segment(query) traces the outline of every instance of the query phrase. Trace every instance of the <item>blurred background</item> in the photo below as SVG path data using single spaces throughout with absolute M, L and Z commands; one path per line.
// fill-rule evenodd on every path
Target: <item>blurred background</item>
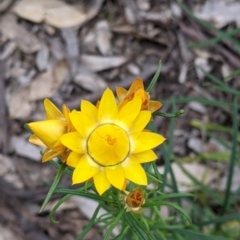
M 113 89 L 117 86 L 128 88 L 136 77 L 141 77 L 147 87 L 157 69 L 159 61 L 162 60 L 162 70 L 158 81 L 151 94 L 152 98 L 163 102 L 162 112 L 173 112 L 184 108 L 185 114 L 175 119 L 156 117 L 155 124 L 159 132 L 168 139 L 157 163 L 160 171 L 173 187 L 166 186 L 165 191 L 193 192 L 195 196 L 194 203 L 182 202 L 184 208 L 202 233 L 209 233 L 234 239 L 240 239 L 239 195 L 240 191 L 239 147 L 240 137 L 239 129 L 240 65 L 240 0 L 188 0 L 180 2 L 172 0 L 66 0 L 0 0 L 0 240 L 73 240 L 82 230 L 91 216 L 95 204 L 74 196 L 61 206 L 55 216 L 60 224 L 52 224 L 49 220 L 49 212 L 61 195 L 56 194 L 45 210 L 40 215 L 38 212 L 56 172 L 55 168 L 48 163 L 41 163 L 40 149 L 28 143 L 29 134 L 22 126 L 28 122 L 44 119 L 43 98 L 50 98 L 59 108 L 64 102 L 70 109 L 79 108 L 80 99 L 97 101 L 106 87 Z M 103 239 L 96 226 L 89 232 L 85 239 Z M 205 223 L 211 219 L 218 219 L 218 227 L 213 230 Z M 65 176 L 60 186 L 71 186 L 71 179 Z M 172 214 L 167 207 L 160 211 L 165 218 Z M 168 170 L 163 170 L 167 163 Z

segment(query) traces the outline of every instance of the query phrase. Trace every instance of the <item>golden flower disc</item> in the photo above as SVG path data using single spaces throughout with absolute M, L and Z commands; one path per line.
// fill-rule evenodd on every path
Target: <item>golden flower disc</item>
M 130 149 L 130 142 L 127 133 L 120 127 L 116 125 L 112 124 L 104 124 L 96 128 L 90 135 L 87 142 L 87 147 L 88 153 L 93 160 L 98 164 L 105 167 L 108 166 L 113 166 L 119 164 L 125 160 L 129 153 Z

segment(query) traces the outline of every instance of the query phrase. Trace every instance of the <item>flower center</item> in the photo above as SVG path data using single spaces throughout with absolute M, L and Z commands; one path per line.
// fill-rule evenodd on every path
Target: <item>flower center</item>
M 90 135 L 88 139 L 87 144 L 88 153 L 93 160 L 97 163 L 102 166 L 111 166 L 116 165 L 124 161 L 129 154 L 130 146 L 130 142 L 127 133 L 123 129 L 116 125 L 112 124 L 104 124 L 96 128 Z

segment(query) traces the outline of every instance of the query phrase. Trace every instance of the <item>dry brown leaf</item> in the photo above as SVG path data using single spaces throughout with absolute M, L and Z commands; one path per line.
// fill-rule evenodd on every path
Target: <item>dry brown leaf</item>
M 0 176 L 4 178 L 4 180 L 10 183 L 14 186 L 19 189 L 23 188 L 23 183 L 20 179 L 18 174 L 16 174 L 16 171 L 13 160 L 10 158 L 4 155 L 0 154 Z
M 202 68 L 205 72 L 209 72 L 212 70 L 212 66 L 209 63 L 208 59 L 206 58 L 196 57 L 194 60 L 195 67 L 198 78 L 201 80 L 204 78 L 206 74 L 201 70 Z
M 236 22 L 239 27 L 240 25 L 240 14 L 239 16 L 240 8 L 240 3 L 239 1 L 227 0 L 207 0 L 200 8 L 196 9 L 195 10 L 194 12 L 196 16 L 207 21 L 211 21 L 216 27 L 221 28 L 225 26 L 231 22 Z
M 46 98 L 50 98 L 57 92 L 59 88 L 62 84 L 68 72 L 68 69 L 65 61 L 59 61 L 56 66 L 46 72 L 39 75 L 26 87 L 21 87 L 11 93 L 8 89 L 7 100 L 10 118 L 15 119 L 24 119 L 30 116 L 33 109 L 35 109 L 35 105 L 34 101 Z
M 182 11 L 178 4 L 174 3 L 170 5 L 170 8 L 166 9 L 163 11 L 156 13 L 158 12 L 145 12 L 143 11 L 139 12 L 139 16 L 141 20 L 149 21 L 153 21 L 162 22 L 160 23 L 166 24 L 171 20 L 174 18 L 180 18 L 182 14 Z
M 57 0 L 22 0 L 14 7 L 13 11 L 19 16 L 30 21 L 38 23 L 44 21 L 50 25 L 58 28 L 62 28 L 76 26 L 80 24 L 86 20 L 86 14 L 78 10 L 73 6 L 71 6 L 61 1 Z
M 121 66 L 122 65 L 128 61 L 128 60 L 126 57 L 122 56 L 114 56 L 104 57 L 93 55 L 82 55 L 81 57 L 81 61 L 87 65 L 92 71 L 96 71 L 96 72 L 105 70 Z
M 12 136 L 10 140 L 11 145 L 17 155 L 28 158 L 35 161 L 39 161 L 41 160 L 41 156 L 40 152 L 42 149 L 28 142 L 28 141 L 25 136 Z
M 96 26 L 96 43 L 98 48 L 102 55 L 107 55 L 111 54 L 111 48 L 112 50 L 111 42 L 112 34 L 111 34 L 109 25 L 107 21 L 103 20 L 101 21 L 99 21 Z
M 46 69 L 48 64 L 49 54 L 49 50 L 47 46 L 43 45 L 39 51 L 37 52 L 36 57 L 36 65 L 39 71 L 42 71 Z
M 19 240 L 23 240 L 23 239 L 19 234 L 15 233 L 14 232 L 11 228 L 6 227 L 6 226 L 1 224 L 0 227 L 0 232 L 1 232 L 0 236 L 0 240 L 6 240 L 10 239 Z
M 14 13 L 23 18 L 33 22 L 39 23 L 44 21 L 48 24 L 57 28 L 64 28 L 76 26 L 80 26 L 88 20 L 95 16 L 99 10 L 103 0 L 98 1 L 96 0 L 95 4 L 88 10 L 90 11 L 85 11 L 79 7 L 67 4 L 65 2 L 57 0 L 22 0 L 13 9 Z
M 68 6 L 66 3 L 64 6 L 60 6 L 53 8 L 47 9 L 46 13 L 45 14 L 45 22 L 48 24 L 58 28 L 65 28 L 70 27 L 77 26 L 83 23 L 87 19 L 87 15 L 83 12 L 79 10 L 78 10 L 73 6 Z
M 75 76 L 73 80 L 75 83 L 90 91 L 96 92 L 98 91 L 102 91 L 105 87 L 106 89 L 107 85 L 103 79 L 95 73 L 93 72 L 86 66 L 83 63 L 79 65 L 78 72 Z
M 49 70 L 46 72 L 39 75 L 30 83 L 29 90 L 29 101 L 33 101 L 51 97 L 57 92 L 59 88 L 62 84 L 68 72 L 68 69 L 66 64 L 65 61 L 60 61 L 54 68 Z
M 7 103 L 8 105 L 9 117 L 12 119 L 26 119 L 31 113 L 34 108 L 35 110 L 35 103 L 31 102 L 29 102 L 29 88 L 27 87 L 23 87 L 25 88 L 20 88 L 13 92 L 9 94 L 7 95 L 9 95 Z
M 9 14 L 1 18 L 0 25 L 0 31 L 6 38 L 14 41 L 20 48 L 24 53 L 31 53 L 35 52 L 40 49 L 40 43 L 36 36 L 27 31 L 27 30 L 17 23 L 15 16 L 11 14 Z

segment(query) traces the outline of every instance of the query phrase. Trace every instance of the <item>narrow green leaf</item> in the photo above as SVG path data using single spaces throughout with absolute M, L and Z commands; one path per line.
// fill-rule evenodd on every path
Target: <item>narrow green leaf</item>
M 229 205 L 232 205 L 239 200 L 240 192 L 240 187 L 232 194 L 231 195 L 229 201 Z
M 226 107 L 232 107 L 232 102 L 222 101 L 218 100 L 208 99 L 203 96 L 199 96 L 201 97 L 186 97 L 172 98 L 164 100 L 162 100 L 163 104 L 171 104 L 173 100 L 174 101 L 179 104 L 182 103 L 197 102 L 201 103 L 205 105 L 214 106 L 218 107 L 224 110 L 225 112 Z
M 97 208 L 95 210 L 93 215 L 86 226 L 84 226 L 84 228 L 82 232 L 81 231 L 81 235 L 80 233 L 75 240 L 82 240 L 85 236 L 92 228 L 95 223 L 95 220 L 98 214 L 101 207 L 101 204 L 99 204 Z
M 126 239 L 128 238 L 124 238 L 128 231 L 130 227 L 129 225 L 127 226 L 126 226 L 121 230 L 120 234 L 115 237 L 115 240 L 119 240 Z
M 228 176 L 226 186 L 225 195 L 221 214 L 223 215 L 228 207 L 229 204 L 230 192 L 233 176 L 233 172 L 235 164 L 236 156 L 237 145 L 238 129 L 238 98 L 236 97 L 234 98 L 233 107 L 233 113 L 232 118 L 233 122 L 232 131 L 232 148 L 231 155 L 228 172 Z
M 69 194 L 81 196 L 89 198 L 100 201 L 104 201 L 110 203 L 115 203 L 115 201 L 111 199 L 101 196 L 91 193 L 83 191 L 85 190 L 83 188 L 82 191 L 69 189 L 58 188 L 60 189 L 55 189 L 55 191 L 53 192 L 58 193 Z
M 125 213 L 125 217 L 132 231 L 135 232 L 139 240 L 144 240 L 148 239 L 149 240 L 156 240 L 154 236 L 148 231 L 143 227 L 145 226 L 141 224 L 134 214 L 130 213 Z
M 41 207 L 40 212 L 43 210 L 49 201 L 51 197 L 54 192 L 54 191 L 59 183 L 61 179 L 63 174 L 66 167 L 66 164 L 64 163 L 62 163 L 60 168 L 59 168 L 56 176 L 55 177 L 54 181 L 51 186 L 43 203 Z
M 212 123 L 204 123 L 198 120 L 194 119 L 190 121 L 190 124 L 195 127 L 205 131 L 215 131 L 224 132 L 232 135 L 233 133 L 237 134 L 237 141 L 240 141 L 240 133 L 232 131 L 232 128 L 223 126 L 223 125 Z M 236 109 L 238 109 L 238 106 L 236 106 Z
M 160 200 L 162 200 L 174 198 L 180 198 L 193 197 L 194 195 L 190 193 L 165 193 L 156 197 L 151 198 L 151 201 Z
M 147 92 L 151 92 L 157 81 L 161 71 L 162 65 L 160 60 L 159 63 L 158 68 L 154 76 L 146 90 Z
M 59 206 L 73 195 L 71 194 L 67 194 L 67 195 L 60 199 L 50 212 L 50 216 L 49 217 L 51 222 L 54 223 L 59 223 L 59 222 L 53 219 L 53 216 L 58 208 L 61 207 Z
M 233 29 L 225 33 L 225 35 L 221 34 L 223 35 L 219 35 L 216 37 L 214 37 L 210 39 L 196 43 L 187 44 L 187 47 L 192 48 L 201 48 L 208 47 L 222 41 L 223 40 L 224 40 L 229 37 L 231 37 L 235 35 L 240 32 L 240 28 L 237 28 Z
M 201 25 L 206 28 L 216 33 L 223 38 L 224 38 L 230 41 L 236 48 L 239 54 L 240 54 L 240 46 L 239 41 L 235 39 L 231 36 L 215 27 L 208 22 L 198 18 L 193 14 L 191 10 L 189 10 L 185 4 L 184 5 L 183 1 L 178 0 L 178 3 L 184 12 L 196 21 Z
M 56 161 L 50 160 L 49 162 L 50 164 L 58 169 L 60 169 L 61 165 L 62 164 L 57 163 Z M 66 167 L 64 171 L 64 173 L 68 174 L 66 175 L 72 176 L 72 174 L 73 170 L 68 167 Z
M 120 220 L 122 216 L 125 211 L 124 207 L 118 214 L 114 220 L 111 224 L 106 233 L 103 240 L 108 240 L 110 237 L 114 228 L 116 227 Z
M 231 240 L 233 239 L 223 237 L 221 236 L 217 236 L 207 235 L 193 231 L 188 230 L 184 229 L 175 229 L 174 232 L 179 233 L 185 236 L 185 237 L 189 237 L 189 239 L 198 240 Z
M 155 177 L 151 174 L 147 172 L 146 175 L 147 173 L 147 177 L 154 181 L 159 182 L 157 183 L 162 183 L 162 181 Z
M 169 113 L 159 112 L 161 111 L 153 113 L 154 117 L 156 115 L 157 116 L 161 116 L 167 118 L 174 118 L 179 116 L 183 114 L 184 114 L 184 109 L 180 109 L 180 110 L 174 113 Z
M 189 223 L 192 223 L 191 219 L 188 215 L 184 210 L 183 208 L 182 208 L 178 205 L 174 203 L 162 201 L 150 201 L 144 205 L 144 207 L 147 206 L 145 207 L 156 206 L 169 206 L 177 210 L 182 214 L 183 214 L 186 219 L 187 219 Z
M 224 78 L 224 81 L 227 81 L 233 77 L 240 74 L 240 67 L 239 69 L 235 69 L 237 70 L 231 72 L 228 76 Z
M 175 160 L 175 161 L 180 168 L 187 177 L 188 175 L 188 178 L 192 180 L 197 186 L 199 186 L 200 189 L 202 189 L 202 191 L 206 193 L 210 196 L 211 196 L 213 200 L 217 203 L 221 205 L 222 203 L 222 198 L 216 193 L 211 189 L 199 181 L 183 167 L 181 163 L 180 164 L 178 160 Z
M 50 221 L 53 223 L 58 223 L 58 221 L 55 221 L 53 218 L 53 216 L 58 208 L 60 207 L 60 205 L 72 196 L 74 195 L 72 194 L 68 194 L 66 195 L 60 199 L 57 203 L 53 208 L 50 213 Z M 85 190 L 85 187 L 80 187 L 82 188 L 78 188 L 77 191 L 80 191 Z M 87 185 L 86 183 L 85 185 Z
M 202 86 L 210 88 L 217 90 L 228 93 L 232 94 L 239 97 L 240 95 L 240 91 L 230 88 L 223 86 L 214 85 L 209 83 L 207 83 Z
M 207 221 L 201 222 L 198 223 L 199 226 L 203 226 L 211 224 L 219 224 L 231 221 L 239 221 L 240 219 L 240 213 L 233 213 L 235 214 L 231 214 L 223 216 L 218 216 L 217 218 L 211 219 Z

